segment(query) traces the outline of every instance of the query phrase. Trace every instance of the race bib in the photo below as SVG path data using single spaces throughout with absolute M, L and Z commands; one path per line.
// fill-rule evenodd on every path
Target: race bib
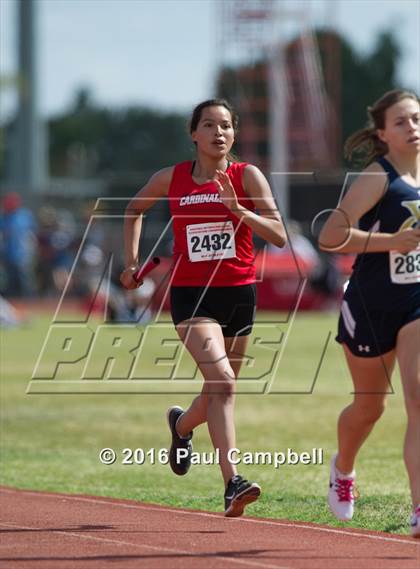
M 217 222 L 187 225 L 186 231 L 189 259 L 192 262 L 226 259 L 231 258 L 236 256 L 235 238 L 233 225 L 231 221 Z
M 403 254 L 392 250 L 389 255 L 390 263 L 390 273 L 391 281 L 396 284 L 411 284 L 420 282 L 420 247 L 416 247 L 418 248 L 412 251 L 407 254 Z

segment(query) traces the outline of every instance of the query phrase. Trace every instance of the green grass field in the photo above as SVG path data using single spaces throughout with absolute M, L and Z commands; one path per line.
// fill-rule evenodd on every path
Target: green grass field
M 169 436 L 165 415 L 167 407 L 173 404 L 188 405 L 192 395 L 116 394 L 83 394 L 27 395 L 26 390 L 50 323 L 49 316 L 35 316 L 25 328 L 2 331 L 1 354 L 1 484 L 21 488 L 109 496 L 221 512 L 223 507 L 223 485 L 218 465 L 193 466 L 186 477 L 176 477 L 166 464 L 123 465 L 121 451 L 125 448 L 159 449 L 169 447 Z M 242 451 L 284 451 L 291 447 L 298 453 L 321 447 L 324 451 L 324 465 L 281 466 L 277 469 L 270 465 L 239 465 L 241 475 L 261 483 L 263 491 L 262 499 L 247 509 L 249 515 L 324 523 L 341 526 L 330 514 L 326 502 L 329 459 L 336 446 L 335 430 L 338 413 L 351 399 L 351 384 L 340 348 L 334 341 L 330 341 L 312 393 L 295 393 L 309 391 L 328 331 L 335 332 L 337 315 L 298 314 L 285 348 L 278 372 L 281 390 L 292 394 L 238 395 L 236 407 L 237 446 Z M 360 453 L 358 465 L 358 486 L 361 496 L 357 504 L 357 512 L 350 526 L 407 534 L 407 521 L 410 510 L 408 484 L 402 458 L 402 449 L 405 421 L 399 376 L 394 376 L 395 393 L 390 396 L 387 412 Z M 201 426 L 194 434 L 194 450 L 208 453 L 211 447 L 206 426 Z M 106 466 L 99 461 L 98 455 L 103 446 L 117 450 L 118 459 L 114 465 Z M 274 319 L 275 315 L 259 315 Z

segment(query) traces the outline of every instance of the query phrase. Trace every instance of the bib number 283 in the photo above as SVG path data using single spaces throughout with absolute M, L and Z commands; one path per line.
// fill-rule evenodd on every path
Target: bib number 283
M 420 282 L 420 248 L 418 248 L 405 255 L 394 251 L 390 252 L 390 273 L 392 282 L 398 284 L 411 284 Z
M 235 242 L 233 225 L 231 221 L 217 222 L 188 225 L 186 231 L 189 259 L 192 262 L 226 259 L 231 258 L 236 256 Z

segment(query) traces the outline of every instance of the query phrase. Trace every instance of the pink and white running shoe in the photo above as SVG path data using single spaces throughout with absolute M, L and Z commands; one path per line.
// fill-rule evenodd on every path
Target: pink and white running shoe
M 354 494 L 355 470 L 348 475 L 344 475 L 337 471 L 335 465 L 337 454 L 331 458 L 330 473 L 330 478 L 328 499 L 329 507 L 336 518 L 342 521 L 349 521 L 352 519 L 354 511 L 354 502 L 355 498 Z
M 411 517 L 410 523 L 411 535 L 416 538 L 420 538 L 420 504 L 419 504 L 414 511 Z

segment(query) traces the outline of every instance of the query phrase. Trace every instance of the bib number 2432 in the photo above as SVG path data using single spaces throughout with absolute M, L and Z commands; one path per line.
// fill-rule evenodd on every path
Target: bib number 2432
M 234 229 L 231 221 L 224 221 L 222 222 L 216 222 L 188 225 L 186 229 L 189 259 L 192 262 L 226 259 L 231 258 L 236 256 Z

